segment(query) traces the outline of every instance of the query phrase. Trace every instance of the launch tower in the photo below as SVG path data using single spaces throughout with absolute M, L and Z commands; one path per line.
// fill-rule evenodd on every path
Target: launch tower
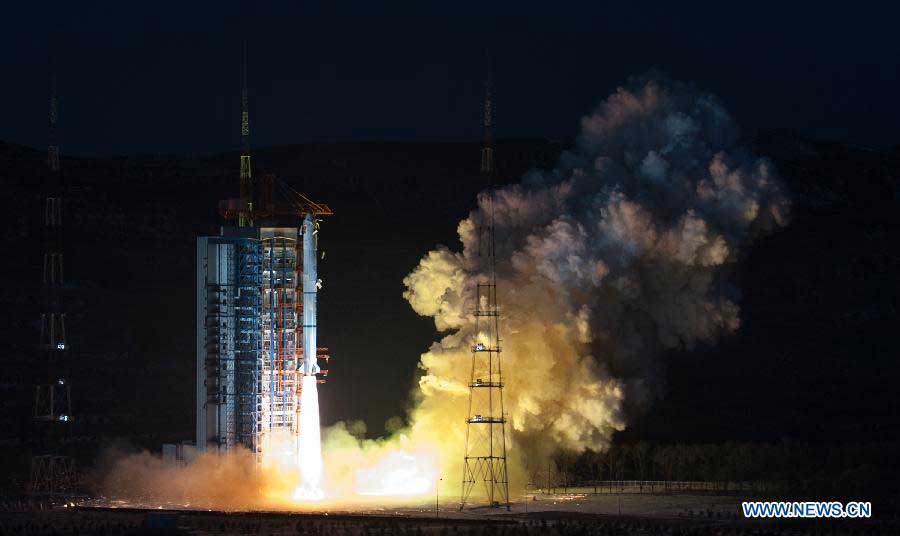
M 320 218 L 333 214 L 329 206 L 314 202 L 271 175 L 265 175 L 260 185 L 254 184 L 251 172 L 246 51 L 245 44 L 242 74 L 240 183 L 239 198 L 219 202 L 220 215 L 237 226 L 222 226 L 219 235 L 197 238 L 197 398 L 196 443 L 198 450 L 228 451 L 242 445 L 254 453 L 259 462 L 270 449 L 279 449 L 292 456 L 297 454 L 302 377 L 316 375 L 322 384 L 328 371 L 319 368 L 318 360 L 328 361 L 327 348 L 316 347 L 316 296 L 321 283 L 317 274 L 317 241 Z M 273 201 L 273 192 L 277 186 L 282 202 Z

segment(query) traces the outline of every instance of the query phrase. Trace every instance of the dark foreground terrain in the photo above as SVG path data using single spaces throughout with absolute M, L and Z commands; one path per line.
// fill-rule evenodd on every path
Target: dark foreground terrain
M 464 519 L 403 516 L 338 514 L 237 513 L 149 511 L 117 509 L 105 510 L 73 508 L 53 511 L 0 513 L 0 533 L 30 535 L 102 535 L 106 536 L 151 534 L 218 535 L 279 535 L 312 534 L 323 536 L 389 535 L 480 535 L 485 534 L 530 535 L 639 535 L 702 536 L 859 535 L 896 534 L 900 527 L 896 521 L 792 521 L 788 522 L 754 521 L 698 514 L 678 519 L 653 519 L 624 516 L 609 516 L 563 512 L 545 512 Z

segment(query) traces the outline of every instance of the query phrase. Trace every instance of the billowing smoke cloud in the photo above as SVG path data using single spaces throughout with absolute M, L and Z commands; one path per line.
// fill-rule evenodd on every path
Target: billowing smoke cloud
M 421 359 L 421 401 L 412 418 L 436 422 L 452 415 L 459 424 L 465 403 L 474 326 L 472 315 L 476 282 L 486 273 L 485 259 L 478 255 L 477 229 L 492 210 L 496 233 L 506 407 L 516 446 L 540 454 L 556 448 L 576 450 L 604 448 L 615 431 L 626 428 L 628 416 L 651 401 L 659 389 L 659 355 L 666 349 L 692 346 L 738 329 L 740 320 L 735 289 L 722 280 L 723 267 L 735 261 L 737 249 L 752 234 L 786 222 L 788 207 L 770 163 L 736 146 L 737 128 L 716 97 L 675 82 L 644 80 L 618 90 L 583 120 L 576 148 L 564 154 L 558 167 L 550 172 L 531 171 L 519 183 L 479 195 L 477 208 L 458 225 L 462 251 L 441 247 L 427 254 L 405 281 L 405 297 L 418 314 L 433 317 L 437 329 L 446 333 Z
M 531 172 L 519 183 L 479 195 L 476 208 L 458 226 L 462 251 L 440 247 L 428 253 L 404 281 L 406 298 L 417 313 L 432 317 L 442 336 L 421 358 L 422 373 L 408 427 L 376 441 L 361 440 L 358 425 L 337 424 L 323 434 L 325 504 L 384 502 L 386 498 L 432 497 L 436 484 L 443 495 L 459 492 L 471 356 L 475 285 L 488 272 L 477 246 L 477 229 L 492 210 L 496 232 L 505 403 L 512 440 L 510 479 L 514 488 L 524 482 L 523 460 L 536 461 L 555 450 L 604 449 L 615 431 L 624 429 L 632 413 L 645 407 L 659 393 L 660 356 L 666 349 L 689 347 L 738 329 L 740 320 L 735 288 L 728 286 L 723 269 L 736 260 L 737 249 L 753 235 L 786 221 L 788 206 L 770 164 L 737 146 L 735 124 L 716 98 L 676 82 L 642 81 L 617 91 L 584 120 L 576 149 L 563 155 L 558 168 L 550 172 Z M 129 500 L 234 509 L 303 507 L 289 498 L 299 478 L 296 467 L 272 461 L 258 472 L 249 453 L 240 451 L 222 457 L 207 453 L 186 467 L 171 468 L 144 454 L 122 459 L 104 480 L 109 495 Z

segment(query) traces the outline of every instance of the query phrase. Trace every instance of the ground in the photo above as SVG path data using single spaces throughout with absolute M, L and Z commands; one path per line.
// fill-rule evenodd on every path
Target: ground
M 566 493 L 521 497 L 508 512 L 484 507 L 457 511 L 455 498 L 441 497 L 443 504 L 436 513 L 434 501 L 420 501 L 389 507 L 357 507 L 315 512 L 239 512 L 183 511 L 85 506 L 38 511 L 0 512 L 0 534 L 189 534 L 196 535 L 251 534 L 281 535 L 294 534 L 344 535 L 397 534 L 630 534 L 709 535 L 768 534 L 898 534 L 900 527 L 896 519 L 875 518 L 870 520 L 764 521 L 743 519 L 740 515 L 740 496 L 731 495 L 695 494 L 668 495 Z

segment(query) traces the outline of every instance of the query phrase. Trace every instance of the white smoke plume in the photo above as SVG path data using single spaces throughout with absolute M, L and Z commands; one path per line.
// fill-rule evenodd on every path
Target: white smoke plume
M 495 226 L 506 407 L 514 444 L 535 453 L 605 448 L 614 432 L 626 428 L 628 417 L 653 399 L 659 388 L 659 355 L 666 349 L 688 347 L 738 329 L 740 321 L 736 292 L 722 277 L 723 268 L 736 260 L 736 251 L 752 233 L 785 223 L 789 207 L 770 163 L 737 146 L 737 126 L 717 98 L 686 85 L 669 81 L 643 80 L 616 91 L 584 119 L 575 150 L 563 154 L 559 166 L 551 172 L 531 171 L 521 182 L 479 195 L 477 208 L 458 225 L 461 252 L 441 246 L 427 254 L 405 281 L 405 297 L 418 314 L 433 317 L 436 328 L 445 334 L 421 358 L 420 402 L 412 417 L 414 431 L 419 421 L 440 422 L 438 414 L 457 420 L 447 424 L 459 438 L 466 397 L 471 354 L 475 284 L 486 269 L 484 257 L 479 257 L 477 229 L 493 206 Z

